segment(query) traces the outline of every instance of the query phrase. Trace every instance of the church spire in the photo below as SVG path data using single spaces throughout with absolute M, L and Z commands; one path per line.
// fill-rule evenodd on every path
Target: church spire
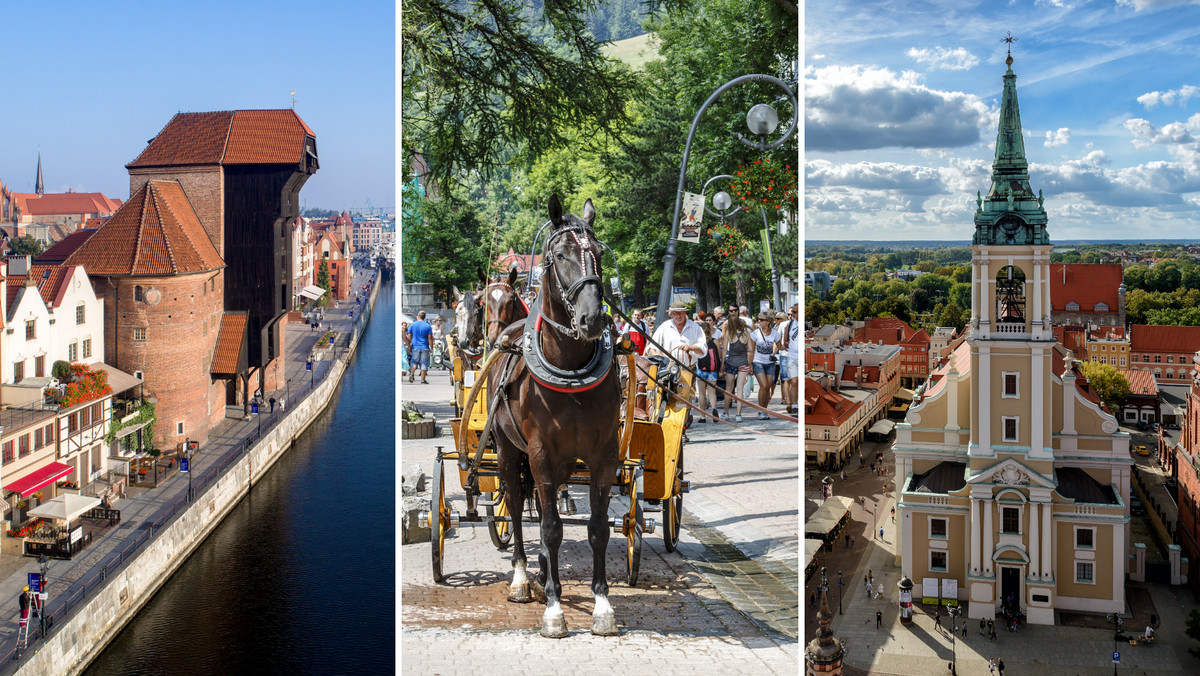
M 37 177 L 35 187 L 35 193 L 41 195 L 45 193 L 40 152 L 40 150 L 38 156 Z
M 1013 59 L 1010 51 L 1005 61 L 1008 68 L 1003 77 L 1004 83 L 989 194 L 977 196 L 976 229 L 973 244 L 1011 245 L 1048 244 L 1049 240 L 1045 228 L 1047 219 L 1040 190 L 1035 196 L 1031 187 L 1016 90 L 1016 75 L 1012 69 Z M 1005 41 L 1010 43 L 1016 39 L 1010 36 Z

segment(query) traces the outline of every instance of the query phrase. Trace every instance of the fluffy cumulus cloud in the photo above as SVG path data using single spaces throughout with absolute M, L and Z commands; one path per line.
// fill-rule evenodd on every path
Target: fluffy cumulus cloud
M 1060 128 L 1056 131 L 1051 130 L 1046 132 L 1046 139 L 1044 143 L 1044 147 L 1055 147 L 1065 145 L 1069 142 L 1071 133 L 1069 128 Z
M 1194 133 L 1200 132 L 1200 114 L 1195 114 L 1185 122 L 1172 122 L 1160 128 L 1141 118 L 1128 119 L 1124 124 L 1125 129 L 1131 133 L 1133 146 L 1143 149 L 1155 144 L 1169 145 L 1196 144 Z
M 1200 0 L 1117 0 L 1117 5 L 1132 7 L 1138 12 L 1150 10 L 1154 11 L 1170 7 L 1184 6 L 1189 5 L 1200 5 Z
M 918 74 L 910 71 L 896 73 L 887 69 L 862 66 L 832 66 L 806 69 L 805 143 L 807 150 L 824 151 L 860 150 L 890 147 L 929 148 L 961 147 L 980 141 L 980 131 L 991 122 L 987 106 L 975 95 L 935 90 L 920 83 Z
M 1159 105 L 1169 106 L 1178 103 L 1180 107 L 1185 106 L 1187 101 L 1200 95 L 1200 87 L 1193 85 L 1185 85 L 1178 89 L 1163 92 L 1157 91 L 1149 92 L 1138 97 L 1137 101 L 1143 105 L 1149 110 Z
M 939 46 L 931 49 L 924 49 L 910 48 L 907 53 L 908 56 L 919 63 L 927 64 L 931 70 L 967 70 L 979 64 L 979 59 L 962 47 L 951 49 L 944 48 Z

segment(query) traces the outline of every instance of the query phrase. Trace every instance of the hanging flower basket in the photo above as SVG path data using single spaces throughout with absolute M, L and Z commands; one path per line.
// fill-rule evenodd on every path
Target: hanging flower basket
M 739 166 L 729 187 L 729 195 L 747 209 L 756 210 L 760 208 L 779 209 L 791 206 L 795 202 L 797 191 L 797 181 L 794 169 L 788 164 L 781 164 L 765 157 Z
M 742 232 L 735 227 L 727 223 L 720 223 L 709 228 L 708 233 L 713 239 L 718 255 L 726 259 L 735 257 L 750 247 L 748 241 Z

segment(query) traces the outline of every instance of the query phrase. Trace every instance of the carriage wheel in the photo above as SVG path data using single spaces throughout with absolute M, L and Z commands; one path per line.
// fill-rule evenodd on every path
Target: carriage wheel
M 432 479 L 430 513 L 431 545 L 433 578 L 436 584 L 443 582 L 442 564 L 444 552 L 445 535 L 449 523 L 448 514 L 448 509 L 444 502 L 443 469 L 442 459 L 438 458 L 435 462 L 434 475 Z
M 489 534 L 494 545 L 500 550 L 508 549 L 512 540 L 512 531 L 511 524 L 506 521 L 488 521 Z M 486 509 L 488 517 L 496 516 L 503 517 L 508 516 L 506 501 L 502 498 L 495 506 L 488 505 Z M 493 500 L 496 494 L 492 492 L 489 496 L 489 502 Z
M 668 552 L 675 552 L 679 538 L 683 499 L 682 486 L 682 480 L 683 472 L 681 459 L 676 471 L 676 475 L 673 487 L 672 496 L 663 501 L 663 532 L 664 546 Z
M 627 516 L 627 582 L 631 587 L 636 586 L 639 573 L 643 530 L 644 526 L 641 502 L 643 491 L 643 484 L 642 471 L 639 467 L 635 472 L 630 499 L 630 510 Z

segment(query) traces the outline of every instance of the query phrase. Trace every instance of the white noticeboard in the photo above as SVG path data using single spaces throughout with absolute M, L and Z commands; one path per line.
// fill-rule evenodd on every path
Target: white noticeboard
M 938 602 L 939 578 L 922 578 L 922 603 L 929 604 L 935 604 Z
M 74 544 L 82 539 L 83 531 L 83 527 L 81 526 L 71 532 L 71 543 Z
M 957 605 L 958 588 L 957 583 L 957 579 L 951 578 L 941 579 L 941 596 L 944 601 L 951 605 Z
M 699 242 L 705 202 L 704 195 L 684 192 L 681 216 L 680 220 L 678 240 L 695 243 Z

